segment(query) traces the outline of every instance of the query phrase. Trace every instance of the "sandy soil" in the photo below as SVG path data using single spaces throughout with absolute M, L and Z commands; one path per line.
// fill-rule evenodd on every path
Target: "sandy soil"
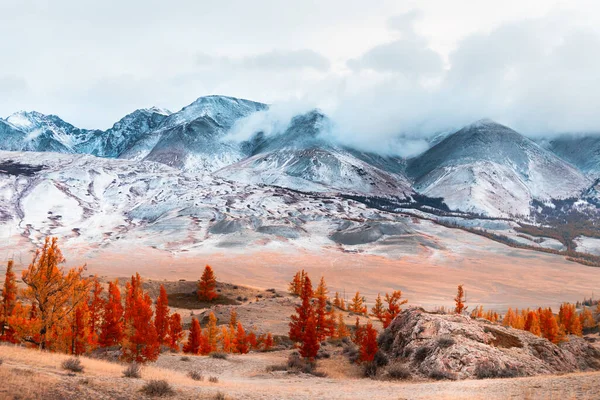
M 59 365 L 67 356 L 1 346 L 0 352 L 4 361 L 0 368 L 0 399 L 79 399 L 83 398 L 106 399 L 130 399 L 145 398 L 139 391 L 147 379 L 167 379 L 177 391 L 171 398 L 180 399 L 214 399 L 219 392 L 229 399 L 366 399 L 486 399 L 599 399 L 600 373 L 583 373 L 554 376 L 493 380 L 477 380 L 454 382 L 394 382 L 337 376 L 319 378 L 308 375 L 289 375 L 285 372 L 265 372 L 267 366 L 284 362 L 289 352 L 256 353 L 220 360 L 199 356 L 189 357 L 189 361 L 182 360 L 181 355 L 167 354 L 162 356 L 156 364 L 142 370 L 142 379 L 129 379 L 121 377 L 123 366 L 103 361 L 81 358 L 86 368 L 83 373 L 70 377 Z M 199 371 L 206 377 L 202 382 L 193 381 L 184 376 L 190 370 Z M 339 370 L 346 360 L 333 360 L 327 368 Z M 218 377 L 218 383 L 206 382 L 210 376 Z M 18 393 L 12 388 L 25 388 Z

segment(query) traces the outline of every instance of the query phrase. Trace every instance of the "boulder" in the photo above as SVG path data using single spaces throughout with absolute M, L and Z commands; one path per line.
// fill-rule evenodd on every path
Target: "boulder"
M 569 336 L 567 341 L 556 345 L 545 339 L 534 335 L 529 332 L 506 327 L 481 319 L 474 319 L 464 315 L 430 313 L 418 308 L 410 308 L 401 312 L 380 337 L 380 347 L 391 360 L 407 364 L 414 375 L 439 379 L 492 378 L 564 373 L 577 371 L 600 370 L 600 352 L 581 337 Z

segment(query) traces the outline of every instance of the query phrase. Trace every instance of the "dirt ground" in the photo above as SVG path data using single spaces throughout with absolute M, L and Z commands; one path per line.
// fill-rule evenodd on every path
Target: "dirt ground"
M 163 354 L 156 364 L 143 368 L 141 379 L 122 378 L 121 373 L 125 366 L 104 361 L 82 358 L 85 368 L 83 372 L 71 376 L 59 366 L 67 355 L 43 353 L 33 350 L 4 346 L 0 346 L 0 356 L 3 360 L 0 370 L 0 399 L 141 399 L 148 398 L 139 391 L 149 379 L 165 379 L 173 386 L 175 393 L 168 398 L 179 399 L 216 399 L 219 393 L 227 399 L 261 399 L 265 400 L 286 399 L 415 399 L 483 399 L 487 400 L 504 399 L 599 399 L 600 373 L 580 373 L 557 376 L 488 380 L 474 380 L 454 382 L 446 381 L 391 382 L 352 377 L 352 366 L 345 360 L 329 360 L 323 369 L 330 373 L 329 377 L 321 378 L 310 375 L 290 375 L 285 372 L 265 372 L 269 365 L 282 363 L 287 359 L 288 351 L 230 356 L 226 361 L 203 356 L 191 356 L 183 360 L 181 354 Z M 199 372 L 206 378 L 201 382 L 188 379 L 186 373 L 191 370 Z M 208 383 L 208 377 L 217 377 L 218 383 Z

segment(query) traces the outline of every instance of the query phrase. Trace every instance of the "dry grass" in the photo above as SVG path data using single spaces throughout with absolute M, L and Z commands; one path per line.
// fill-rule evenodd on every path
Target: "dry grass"
M 4 365 L 0 370 L 0 399 L 17 399 L 27 400 L 40 399 L 44 397 L 44 393 L 46 393 L 59 383 L 59 379 L 48 375 L 34 373 L 30 370 L 26 369 L 8 368 Z
M 360 379 L 363 375 L 362 370 L 358 364 L 350 363 L 347 358 L 340 355 L 334 355 L 330 358 L 321 360 L 317 363 L 317 371 L 325 373 L 328 378 L 337 379 Z
M 53 353 L 9 345 L 0 345 L 0 351 L 5 362 L 34 367 L 38 369 L 43 368 L 52 371 L 62 371 L 61 364 L 72 356 L 57 353 Z M 78 357 L 84 368 L 84 376 L 111 377 L 122 377 L 123 365 L 106 361 L 84 357 Z M 148 365 L 142 367 L 143 378 L 148 380 L 157 379 L 164 379 L 168 381 L 172 384 L 183 385 L 197 385 L 199 384 L 181 372 Z

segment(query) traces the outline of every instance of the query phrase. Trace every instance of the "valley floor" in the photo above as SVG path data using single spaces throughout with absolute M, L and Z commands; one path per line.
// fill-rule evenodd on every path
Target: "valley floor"
M 228 399 L 388 399 L 558 399 L 600 399 L 600 373 L 580 373 L 555 376 L 489 380 L 473 380 L 454 382 L 444 381 L 395 382 L 371 380 L 353 376 L 353 366 L 341 359 L 324 360 L 319 368 L 328 372 L 330 377 L 320 378 L 309 375 L 289 375 L 285 372 L 266 372 L 267 366 L 284 362 L 289 351 L 230 356 L 226 361 L 199 356 L 189 357 L 189 361 L 181 360 L 182 354 L 163 354 L 158 362 L 142 369 L 142 379 L 130 379 L 121 377 L 122 365 L 83 357 L 84 372 L 71 376 L 61 369 L 60 363 L 69 356 L 42 352 L 9 346 L 0 346 L 0 356 L 3 360 L 0 370 L 0 399 L 137 399 L 146 397 L 139 391 L 147 379 L 167 379 L 175 389 L 174 399 L 214 399 L 220 393 Z M 202 371 L 206 381 L 198 382 L 187 378 L 186 373 L 191 370 Z M 219 383 L 207 383 L 208 376 L 218 376 Z

